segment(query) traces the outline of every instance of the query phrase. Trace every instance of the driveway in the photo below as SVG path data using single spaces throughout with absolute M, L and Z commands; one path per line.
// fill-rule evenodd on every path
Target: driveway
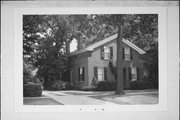
M 37 105 L 38 104 L 45 104 L 50 105 L 48 104 L 59 105 L 110 105 L 136 104 L 157 104 L 158 102 L 158 91 L 156 90 L 125 90 L 125 95 L 121 96 L 117 95 L 114 95 L 114 91 L 104 91 L 100 92 L 94 91 L 83 91 L 69 90 L 67 91 L 43 91 L 43 96 L 45 97 L 38 98 L 38 102 L 37 103 L 37 98 L 32 98 L 30 99 L 25 98 L 24 100 L 24 104 L 33 104 L 35 101 Z

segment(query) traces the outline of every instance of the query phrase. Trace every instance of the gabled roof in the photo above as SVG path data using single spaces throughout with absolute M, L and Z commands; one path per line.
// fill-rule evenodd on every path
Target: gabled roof
M 116 39 L 118 35 L 119 34 L 115 34 L 115 35 L 109 37 L 105 39 L 95 43 L 85 48 L 78 51 L 77 51 L 70 53 L 70 56 L 77 55 L 88 51 L 92 51 L 96 48 L 103 45 L 104 44 Z M 123 42 L 135 50 L 140 54 L 145 54 L 145 51 L 140 48 L 131 42 L 127 40 L 123 39 Z

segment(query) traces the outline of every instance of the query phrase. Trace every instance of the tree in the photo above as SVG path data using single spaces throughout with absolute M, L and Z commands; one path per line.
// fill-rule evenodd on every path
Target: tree
M 152 46 L 158 46 L 158 41 L 157 43 L 158 37 L 158 18 L 157 14 L 132 14 L 134 15 L 128 14 L 119 15 L 91 15 L 92 21 L 90 21 L 92 26 L 91 25 L 88 31 L 88 35 L 87 35 L 85 31 L 85 36 L 89 36 L 91 36 L 86 38 L 92 38 L 93 35 L 94 39 L 89 39 L 92 40 L 87 42 L 93 43 L 97 41 L 98 39 L 100 40 L 105 38 L 109 36 L 105 36 L 107 32 L 111 34 L 108 35 L 111 35 L 117 33 L 118 33 L 117 44 L 117 88 L 115 94 L 124 94 L 123 87 L 122 60 L 121 56 L 122 54 L 122 38 L 128 39 L 129 40 L 145 50 L 152 50 L 153 52 L 154 47 Z M 151 64 L 156 63 L 157 59 L 153 59 L 152 61 L 148 61 L 147 64 Z M 93 31 L 97 32 L 96 33 L 95 38 Z M 153 53 L 157 56 L 157 52 Z M 155 67 L 156 71 L 157 71 L 158 67 Z M 111 29 L 106 29 L 106 28 L 110 28 Z M 157 77 L 157 74 L 154 75 Z M 98 24 L 97 28 L 96 24 Z M 100 33 L 98 32 L 96 31 L 100 31 Z M 104 36 L 100 36 L 103 35 L 105 35 Z M 152 69 L 151 72 L 153 72 Z M 107 27 L 102 27 L 105 26 Z
M 120 56 L 122 53 L 122 37 L 129 40 L 145 50 L 154 50 L 153 45 L 158 46 L 158 30 L 157 26 L 158 22 L 158 18 L 156 14 L 137 14 L 109 15 L 99 15 L 94 15 L 23 15 L 23 57 L 25 61 L 34 66 L 38 68 L 38 73 L 39 77 L 42 77 L 45 81 L 49 81 L 50 76 L 55 76 L 57 80 L 62 78 L 62 73 L 67 70 L 68 56 L 68 45 L 73 38 L 76 38 L 81 45 L 80 49 L 81 49 L 89 45 L 112 35 L 118 33 L 117 43 L 118 47 L 118 68 L 116 73 L 118 73 L 117 78 L 117 87 L 116 94 L 123 94 L 123 89 L 122 66 L 122 61 Z M 152 62 L 151 60 L 147 62 Z
M 23 16 L 24 25 L 23 26 L 24 33 L 23 34 L 24 38 L 23 43 L 24 51 L 23 56 L 26 61 L 31 63 L 34 66 L 38 68 L 38 77 L 45 81 L 44 84 L 46 89 L 49 85 L 50 85 L 53 80 L 53 79 L 60 80 L 64 71 L 66 71 L 67 67 L 67 42 L 69 42 L 72 38 L 72 29 L 69 23 L 70 23 L 69 16 L 64 15 L 60 16 L 54 15 L 42 15 L 37 16 L 31 15 L 26 15 L 28 16 Z

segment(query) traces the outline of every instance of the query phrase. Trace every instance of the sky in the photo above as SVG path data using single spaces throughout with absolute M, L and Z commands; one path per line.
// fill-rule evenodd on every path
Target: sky
M 73 39 L 70 44 L 70 52 L 72 52 L 76 50 L 77 50 L 77 40 L 75 39 Z

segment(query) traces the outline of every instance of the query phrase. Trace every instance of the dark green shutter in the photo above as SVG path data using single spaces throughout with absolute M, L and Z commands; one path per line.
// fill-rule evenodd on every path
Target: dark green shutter
M 132 61 L 133 58 L 132 49 L 130 49 L 130 58 Z
M 113 59 L 113 47 L 110 47 L 110 59 Z
M 131 67 L 128 68 L 129 78 L 129 82 L 131 79 Z
M 139 80 L 139 68 L 135 68 L 137 69 L 137 80 Z
M 101 50 L 101 59 L 104 59 L 104 47 L 102 47 Z
M 124 61 L 125 55 L 124 48 L 122 48 L 123 52 L 122 50 L 123 58 Z
M 94 67 L 94 75 L 96 79 L 98 79 L 97 76 L 97 67 Z
M 104 80 L 107 80 L 107 67 L 104 67 Z

